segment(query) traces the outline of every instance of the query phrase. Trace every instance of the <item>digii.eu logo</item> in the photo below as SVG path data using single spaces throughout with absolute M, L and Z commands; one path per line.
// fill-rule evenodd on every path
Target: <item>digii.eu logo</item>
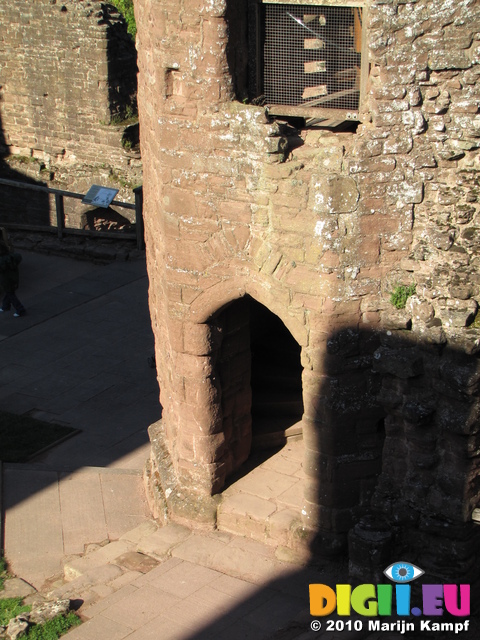
M 327 630 L 356 629 L 363 628 L 363 623 L 357 616 L 368 618 L 368 631 L 396 631 L 402 633 L 409 631 L 451 631 L 456 634 L 468 630 L 469 620 L 446 622 L 438 619 L 446 613 L 457 618 L 467 618 L 470 614 L 470 584 L 422 584 L 420 601 L 412 604 L 412 592 L 410 583 L 425 574 L 422 569 L 406 561 L 398 561 L 385 568 L 384 575 L 394 584 L 361 584 L 353 588 L 350 584 L 337 584 L 335 589 L 325 584 L 310 584 L 310 612 L 312 616 L 324 618 L 336 612 L 337 616 L 348 617 L 356 614 L 354 626 L 338 619 L 324 622 Z M 323 624 L 315 620 L 311 629 L 319 630 Z M 391 615 L 401 619 L 393 622 L 384 619 Z M 418 625 L 413 621 L 409 621 L 408 616 L 418 620 Z

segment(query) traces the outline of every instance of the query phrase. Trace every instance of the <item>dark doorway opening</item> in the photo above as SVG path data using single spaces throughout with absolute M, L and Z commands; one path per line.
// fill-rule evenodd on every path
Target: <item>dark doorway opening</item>
M 282 446 L 291 438 L 302 438 L 301 420 L 303 415 L 301 348 L 280 319 L 265 307 L 249 297 L 250 319 L 251 377 L 252 399 L 252 449 L 264 449 Z
M 289 441 L 302 439 L 302 418 L 303 414 L 301 348 L 279 317 L 248 295 L 231 303 L 212 319 L 212 325 L 217 327 L 222 337 L 219 349 L 214 355 L 216 384 L 220 403 L 215 414 L 221 419 L 225 438 L 224 458 L 227 476 L 248 473 L 245 463 L 253 461 L 252 453 L 259 453 L 262 459 L 266 459 Z

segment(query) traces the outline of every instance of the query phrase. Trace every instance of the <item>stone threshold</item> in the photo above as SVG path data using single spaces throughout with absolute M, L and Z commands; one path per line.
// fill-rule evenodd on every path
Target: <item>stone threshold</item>
M 302 439 L 289 439 L 286 444 L 272 455 L 265 451 L 254 454 L 246 464 L 245 473 L 234 481 L 221 493 L 221 501 L 217 510 L 217 530 L 242 535 L 276 547 L 286 547 L 303 556 L 308 556 L 309 537 L 303 525 L 302 517 L 304 482 L 304 474 L 302 466 L 304 445 Z

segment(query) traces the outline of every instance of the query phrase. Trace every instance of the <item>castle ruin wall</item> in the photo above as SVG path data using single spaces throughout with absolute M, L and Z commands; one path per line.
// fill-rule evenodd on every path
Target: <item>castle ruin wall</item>
M 248 320 L 240 313 L 225 317 L 224 309 L 248 295 L 280 318 L 301 347 L 306 481 L 302 526 L 316 535 L 317 552 L 344 553 L 348 543 L 352 571 L 364 576 L 377 533 L 388 531 L 389 554 L 405 550 L 434 574 L 458 580 L 473 575 L 479 534 L 471 518 L 478 501 L 479 330 L 474 322 L 480 298 L 478 267 L 480 104 L 480 7 L 477 1 L 374 0 L 366 4 L 369 76 L 358 125 L 346 130 L 310 127 L 269 115 L 268 105 L 256 106 L 243 100 L 240 89 L 248 76 L 247 2 L 184 0 L 138 0 L 139 99 L 150 298 L 163 417 L 151 430 L 152 455 L 147 476 L 152 503 L 171 518 L 214 527 L 217 501 L 227 479 L 249 456 L 251 421 L 249 414 L 248 358 L 237 339 Z M 404 309 L 396 309 L 389 300 L 393 289 L 412 285 L 416 288 Z M 227 351 L 236 391 L 232 398 L 221 374 Z

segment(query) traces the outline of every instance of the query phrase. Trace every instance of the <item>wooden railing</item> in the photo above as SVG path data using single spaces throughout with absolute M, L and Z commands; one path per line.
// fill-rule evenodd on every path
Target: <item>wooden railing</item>
M 4 222 L 0 220 L 0 224 L 7 229 L 11 229 L 35 231 L 56 231 L 58 237 L 62 239 L 65 234 L 71 234 L 101 237 L 110 237 L 115 236 L 127 239 L 136 239 L 138 249 L 144 249 L 143 199 L 143 191 L 141 186 L 133 190 L 135 197 L 135 204 L 113 200 L 110 205 L 135 211 L 135 233 L 118 231 L 100 231 L 81 229 L 65 228 L 65 217 L 64 198 L 72 198 L 82 200 L 86 195 L 29 183 L 0 178 L 0 185 L 26 190 L 37 191 L 54 195 L 55 199 L 56 221 L 56 228 L 49 225 L 31 225 L 12 222 Z

